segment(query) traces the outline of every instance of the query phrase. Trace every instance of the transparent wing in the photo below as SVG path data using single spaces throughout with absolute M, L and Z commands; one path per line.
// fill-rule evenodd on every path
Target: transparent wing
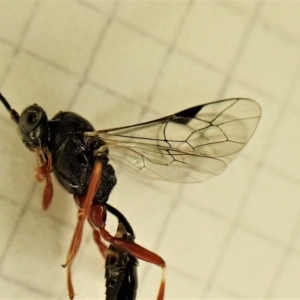
M 98 150 L 99 154 L 108 150 L 110 158 L 126 165 L 130 169 L 150 177 L 178 182 L 200 182 L 222 172 L 228 163 L 247 143 L 253 134 L 259 121 L 261 113 L 260 107 L 254 100 L 242 98 L 234 98 L 208 103 L 190 108 L 169 116 L 152 121 L 126 127 L 122 127 L 86 133 L 86 138 L 97 136 L 107 144 Z

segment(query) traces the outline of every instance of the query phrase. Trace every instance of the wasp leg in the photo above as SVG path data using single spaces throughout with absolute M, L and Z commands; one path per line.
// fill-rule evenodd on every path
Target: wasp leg
M 49 173 L 46 178 L 46 184 L 43 195 L 42 209 L 45 210 L 47 210 L 50 204 L 53 197 L 53 187 L 50 173 Z
M 106 209 L 105 205 L 93 204 L 91 207 L 89 217 L 90 222 L 91 222 L 96 230 L 98 230 L 103 238 L 112 245 L 127 252 L 130 255 L 137 258 L 154 264 L 162 268 L 162 278 L 160 284 L 159 291 L 157 296 L 157 300 L 163 300 L 164 296 L 165 284 L 165 269 L 166 265 L 164 260 L 161 257 L 147 249 L 137 244 L 130 240 L 122 238 L 112 236 L 105 228 L 106 214 Z
M 89 222 L 93 229 L 93 236 L 94 240 L 98 247 L 98 248 L 104 259 L 106 259 L 107 254 L 107 250 L 108 248 L 104 242 L 102 240 L 98 230 L 94 229 L 93 225 Z M 78 207 L 82 207 L 82 205 L 84 202 L 84 196 L 76 195 L 74 197 L 75 201 L 78 206 Z
M 44 181 L 42 180 L 46 179 L 46 183 L 43 195 L 42 208 L 43 210 L 47 210 L 51 202 L 53 195 L 53 187 L 50 173 L 51 173 L 52 162 L 52 158 L 50 153 L 47 153 L 47 161 L 46 161 L 41 165 L 36 167 L 35 170 L 35 179 L 39 182 Z
M 94 165 L 92 171 L 90 179 L 89 185 L 85 199 L 83 203 L 82 208 L 79 209 L 78 214 L 78 219 L 75 231 L 72 240 L 68 253 L 66 263 L 62 266 L 67 268 L 67 282 L 69 294 L 69 299 L 73 299 L 75 295 L 74 292 L 71 276 L 71 266 L 80 246 L 82 235 L 84 222 L 89 214 L 90 208 L 96 192 L 99 186 L 101 179 L 100 181 L 102 170 L 102 163 L 98 161 Z
M 98 247 L 100 252 L 102 255 L 105 260 L 107 256 L 107 254 L 108 248 L 101 239 L 101 235 L 100 235 L 98 230 L 94 229 L 93 230 L 93 236 L 94 240 L 96 243 Z

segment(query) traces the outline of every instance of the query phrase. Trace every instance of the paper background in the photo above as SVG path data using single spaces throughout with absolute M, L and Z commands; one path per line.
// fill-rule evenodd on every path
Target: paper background
M 4 1 L 0 2 L 0 89 L 18 112 L 34 102 L 42 105 L 50 118 L 59 110 L 72 110 L 87 118 L 99 129 L 125 125 L 163 116 L 194 105 L 230 97 L 246 97 L 255 99 L 262 107 L 262 119 L 250 143 L 224 173 L 204 183 L 184 185 L 146 180 L 132 176 L 117 167 L 118 183 L 110 198 L 110 202 L 128 217 L 136 233 L 138 243 L 160 254 L 167 262 L 166 299 L 300 298 L 300 161 L 299 157 L 300 149 L 300 1 L 92 1 Z M 74 229 L 76 209 L 71 197 L 55 184 L 55 200 L 47 213 L 40 210 L 43 186 L 34 182 L 32 174 L 35 164 L 35 156 L 23 147 L 15 127 L 3 106 L 0 111 L 0 299 L 67 299 L 65 270 L 59 266 L 64 262 Z M 76 299 L 104 299 L 104 263 L 93 242 L 90 228 L 86 226 L 84 241 L 73 269 Z M 161 274 L 158 267 L 140 261 L 138 299 L 155 299 Z M 115 223 L 109 220 L 110 231 L 114 233 Z

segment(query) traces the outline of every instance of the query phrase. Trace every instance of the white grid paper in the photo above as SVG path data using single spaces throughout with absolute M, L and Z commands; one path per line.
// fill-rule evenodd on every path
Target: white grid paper
M 18 112 L 35 102 L 44 107 L 50 118 L 59 110 L 71 110 L 79 113 L 89 120 L 99 129 L 125 125 L 163 116 L 191 106 L 223 98 L 242 96 L 255 99 L 262 107 L 262 118 L 257 130 L 249 144 L 223 174 L 201 184 L 184 185 L 146 180 L 134 177 L 117 167 L 118 183 L 110 198 L 110 203 L 123 212 L 134 228 L 138 243 L 160 254 L 167 262 L 166 299 L 193 299 L 300 298 L 300 162 L 299 118 L 300 108 L 300 1 L 235 1 L 131 0 L 29 1 L 1 0 L 0 5 L 0 89 Z M 0 111 L 0 224 L 1 228 L 0 259 L 0 299 L 68 299 L 64 271 L 59 265 L 64 262 L 76 220 L 76 209 L 71 197 L 55 183 L 55 198 L 48 212 L 42 212 L 40 208 L 43 186 L 33 182 L 32 173 L 36 158 L 24 148 L 4 107 Z M 86 226 L 84 241 L 73 269 L 76 299 L 104 299 L 104 263 L 92 239 L 90 227 Z M 155 299 L 161 274 L 158 267 L 140 261 L 138 299 Z M 115 223 L 109 222 L 110 231 L 114 233 Z

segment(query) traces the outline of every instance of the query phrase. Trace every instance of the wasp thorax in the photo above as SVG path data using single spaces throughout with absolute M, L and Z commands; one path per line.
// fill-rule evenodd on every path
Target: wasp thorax
M 45 112 L 41 107 L 35 104 L 28 107 L 24 110 L 20 116 L 19 121 L 19 127 L 23 142 L 29 149 L 39 148 L 43 148 L 47 145 L 48 137 L 48 121 L 47 116 Z

